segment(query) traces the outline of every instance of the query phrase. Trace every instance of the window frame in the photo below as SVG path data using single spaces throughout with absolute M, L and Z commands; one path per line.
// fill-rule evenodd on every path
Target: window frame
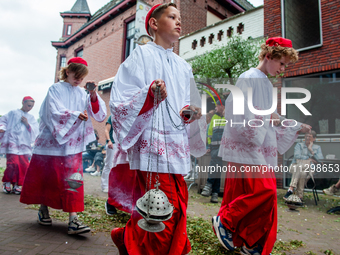
M 84 49 L 82 45 L 81 47 L 77 48 L 74 52 L 74 56 L 77 57 L 78 57 L 78 53 L 82 51 L 84 54 Z M 83 58 L 83 53 L 81 57 Z
M 66 58 L 67 60 L 66 55 L 60 55 L 60 60 L 59 69 L 61 69 L 61 68 L 66 66 L 67 64 Z M 62 66 L 62 61 L 63 57 L 65 60 L 65 66 Z
M 127 59 L 126 54 L 127 49 L 126 45 L 127 39 L 127 26 L 130 22 L 135 21 L 136 23 L 135 15 L 132 16 L 124 20 L 124 37 L 123 37 L 124 39 L 122 55 L 122 62 L 123 62 Z M 135 22 L 135 27 L 136 25 L 136 24 Z M 130 52 L 129 56 L 131 54 Z
M 72 23 L 64 23 L 63 37 L 68 37 L 72 35 Z M 70 26 L 70 34 L 68 34 L 68 29 Z
M 318 1 L 319 15 L 320 36 L 320 43 L 315 45 L 297 49 L 295 50 L 299 51 L 303 51 L 312 49 L 317 48 L 323 46 L 323 40 L 322 21 L 321 4 L 321 0 L 316 0 Z M 285 16 L 284 5 L 286 0 L 281 0 L 281 27 L 282 37 L 286 38 L 285 37 Z

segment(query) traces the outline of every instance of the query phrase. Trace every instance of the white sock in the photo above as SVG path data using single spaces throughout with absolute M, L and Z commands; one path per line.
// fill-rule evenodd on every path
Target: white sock
M 70 214 L 69 218 L 69 222 L 73 221 L 73 219 L 77 217 L 77 215 L 73 215 L 71 216 Z

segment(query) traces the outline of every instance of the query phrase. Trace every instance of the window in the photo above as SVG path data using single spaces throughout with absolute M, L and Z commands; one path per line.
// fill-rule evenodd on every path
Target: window
M 76 50 L 75 52 L 76 54 L 75 53 L 76 57 L 83 57 L 83 48 Z
M 284 80 L 284 87 L 298 87 L 307 89 L 311 94 L 311 99 L 302 105 L 313 115 L 306 116 L 294 105 L 288 104 L 286 109 L 287 111 L 287 118 L 297 120 L 297 121 L 311 125 L 317 134 L 340 134 L 340 114 L 338 110 L 340 107 L 340 102 L 338 98 L 340 94 L 340 71 L 324 73 L 300 78 L 288 78 Z M 304 98 L 305 95 L 298 93 L 288 93 L 286 97 L 290 99 L 299 98 Z
M 217 37 L 218 41 L 221 41 L 223 36 L 223 30 L 220 30 Z
M 215 35 L 211 33 L 209 37 L 209 44 L 212 44 L 213 42 L 214 36 Z
M 227 31 L 227 36 L 230 37 L 232 36 L 233 31 L 233 27 L 230 26 Z
M 64 24 L 64 27 L 63 36 L 67 37 L 71 35 L 72 31 L 72 24 Z
M 61 56 L 60 61 L 60 68 L 63 67 L 67 66 L 66 65 L 66 57 L 65 56 Z
M 126 35 L 125 52 L 125 59 L 128 57 L 136 46 L 136 43 L 134 42 L 135 28 L 135 20 L 133 20 L 126 23 Z
M 197 46 L 197 40 L 194 40 L 192 43 L 192 49 L 195 50 Z
M 240 22 L 237 28 L 237 33 L 242 34 L 242 33 L 244 30 L 244 25 L 241 23 Z
M 200 46 L 203 47 L 204 47 L 206 41 L 205 37 L 202 37 L 200 41 Z
M 71 35 L 71 30 L 72 26 L 71 25 L 67 25 L 67 31 L 66 35 Z
M 294 48 L 300 51 L 322 46 L 322 34 L 321 17 L 320 0 L 309 0 L 307 5 L 306 1 L 286 0 L 281 0 L 282 22 L 282 31 L 283 37 L 291 39 L 293 44 Z

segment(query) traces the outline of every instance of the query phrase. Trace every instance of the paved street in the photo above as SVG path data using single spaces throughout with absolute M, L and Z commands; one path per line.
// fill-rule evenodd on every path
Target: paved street
M 95 235 L 87 234 L 76 236 L 69 236 L 67 233 L 67 223 L 55 221 L 54 218 L 52 226 L 42 226 L 37 223 L 37 210 L 25 209 L 26 205 L 19 203 L 19 195 L 10 194 L 10 195 L 0 192 L 0 254 L 89 254 L 118 254 L 118 250 L 114 245 L 108 233 L 98 233 Z M 87 195 L 90 189 L 91 193 L 97 193 L 97 195 L 106 196 L 100 190 L 98 186 L 100 178 L 94 178 L 87 175 L 88 183 L 86 191 Z

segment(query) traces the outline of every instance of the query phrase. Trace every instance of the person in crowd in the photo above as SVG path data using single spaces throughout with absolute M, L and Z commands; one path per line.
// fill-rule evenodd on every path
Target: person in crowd
M 221 171 L 218 170 L 223 168 L 223 163 L 222 158 L 218 156 L 222 136 L 226 123 L 224 115 L 225 105 L 225 100 L 222 100 L 222 105 L 218 99 L 215 109 L 215 113 L 212 118 L 208 130 L 208 145 L 209 147 L 207 152 L 210 152 L 211 160 L 209 166 L 213 167 L 214 171 L 209 173 L 207 181 L 200 195 L 208 197 L 211 196 L 211 203 L 218 203 L 218 194 L 220 191 Z
M 234 246 L 241 247 L 241 254 L 259 254 L 266 255 L 270 254 L 276 241 L 277 225 L 277 203 L 275 171 L 273 170 L 277 165 L 278 152 L 282 154 L 290 148 L 300 132 L 307 133 L 312 129 L 309 125 L 299 123 L 293 120 L 285 120 L 283 127 L 281 118 L 277 113 L 275 104 L 271 114 L 264 115 L 263 111 L 272 109 L 273 101 L 273 86 L 267 76 L 275 76 L 284 72 L 287 65 L 298 60 L 298 53 L 292 46 L 292 41 L 279 37 L 268 38 L 261 48 L 259 58 L 260 62 L 256 68 L 252 68 L 240 75 L 235 86 L 240 90 L 244 97 L 243 114 L 234 114 L 234 100 L 240 99 L 240 95 L 229 94 L 225 104 L 225 117 L 228 122 L 225 126 L 219 153 L 223 160 L 229 162 L 226 174 L 224 194 L 221 206 L 218 215 L 212 218 L 213 228 L 219 241 L 226 250 L 235 250 Z M 250 88 L 252 92 L 252 97 L 248 97 Z M 253 106 L 251 110 L 249 104 Z
M 29 157 L 31 157 L 32 151 L 32 146 L 39 132 L 39 126 L 33 115 L 29 114 L 34 106 L 35 102 L 33 98 L 29 96 L 25 96 L 22 101 L 22 105 L 21 109 L 13 110 L 0 117 L 0 154 L 6 154 L 6 168 L 2 179 L 3 185 L 3 192 L 7 194 L 13 193 L 17 195 L 21 195 L 21 187 L 23 183 L 29 163 Z
M 174 209 L 171 219 L 164 221 L 165 229 L 161 232 L 148 232 L 139 227 L 137 223 L 142 217 L 136 210 L 132 211 L 131 217 L 124 228 L 116 228 L 112 230 L 111 235 L 113 241 L 119 249 L 120 254 L 146 254 L 150 255 L 163 254 L 188 254 L 191 248 L 186 229 L 186 212 L 188 200 L 187 186 L 183 176 L 187 174 L 190 168 L 190 153 L 195 157 L 203 155 L 206 151 L 205 136 L 201 137 L 201 133 L 205 134 L 205 130 L 197 133 L 195 128 L 201 124 L 206 127 L 205 119 L 201 118 L 200 99 L 196 85 L 194 84 L 192 71 L 190 65 L 173 52 L 173 43 L 178 41 L 181 30 L 181 16 L 174 3 L 166 3 L 153 6 L 148 13 L 145 22 L 147 31 L 155 41 L 136 48 L 120 67 L 115 77 L 113 86 L 111 91 L 110 106 L 112 117 L 112 125 L 122 151 L 127 153 L 128 164 L 117 161 L 118 165 L 110 171 L 118 176 L 121 172 L 121 179 L 112 179 L 121 191 L 115 194 L 125 195 L 124 189 L 129 193 L 132 188 L 132 199 L 123 196 L 118 204 L 129 203 L 133 209 L 137 199 L 144 195 L 150 188 L 157 187 L 165 193 Z M 190 130 L 185 129 L 182 125 L 178 126 L 182 117 L 189 126 Z
M 316 133 L 313 129 L 310 133 L 305 134 L 305 142 L 297 143 L 294 149 L 294 158 L 290 167 L 290 173 L 292 173 L 292 177 L 291 180 L 290 185 L 287 192 L 283 198 L 285 200 L 294 193 L 294 189 L 296 189 L 296 194 L 303 202 L 304 188 L 309 177 L 313 176 L 313 171 L 310 171 L 312 163 L 315 167 L 318 163 L 318 161 L 324 158 L 320 146 L 315 144 L 314 143 L 316 139 Z
M 41 106 L 39 114 L 40 118 L 40 132 L 36 140 L 33 151 L 33 155 L 25 178 L 21 195 L 20 202 L 27 204 L 40 204 L 37 220 L 39 224 L 47 226 L 52 225 L 52 221 L 49 215 L 48 207 L 59 209 L 69 213 L 68 234 L 79 234 L 89 232 L 90 228 L 82 223 L 77 216 L 77 212 L 84 211 L 84 196 L 82 160 L 82 154 L 87 144 L 95 139 L 92 123 L 89 116 L 100 122 L 104 121 L 106 117 L 106 107 L 104 102 L 99 96 L 96 91 L 96 85 L 91 81 L 86 84 L 95 86 L 90 90 L 88 95 L 85 90 L 79 86 L 88 73 L 87 62 L 82 58 L 76 57 L 69 60 L 66 67 L 62 68 L 60 74 L 60 82 L 55 83 L 49 88 L 46 96 Z

